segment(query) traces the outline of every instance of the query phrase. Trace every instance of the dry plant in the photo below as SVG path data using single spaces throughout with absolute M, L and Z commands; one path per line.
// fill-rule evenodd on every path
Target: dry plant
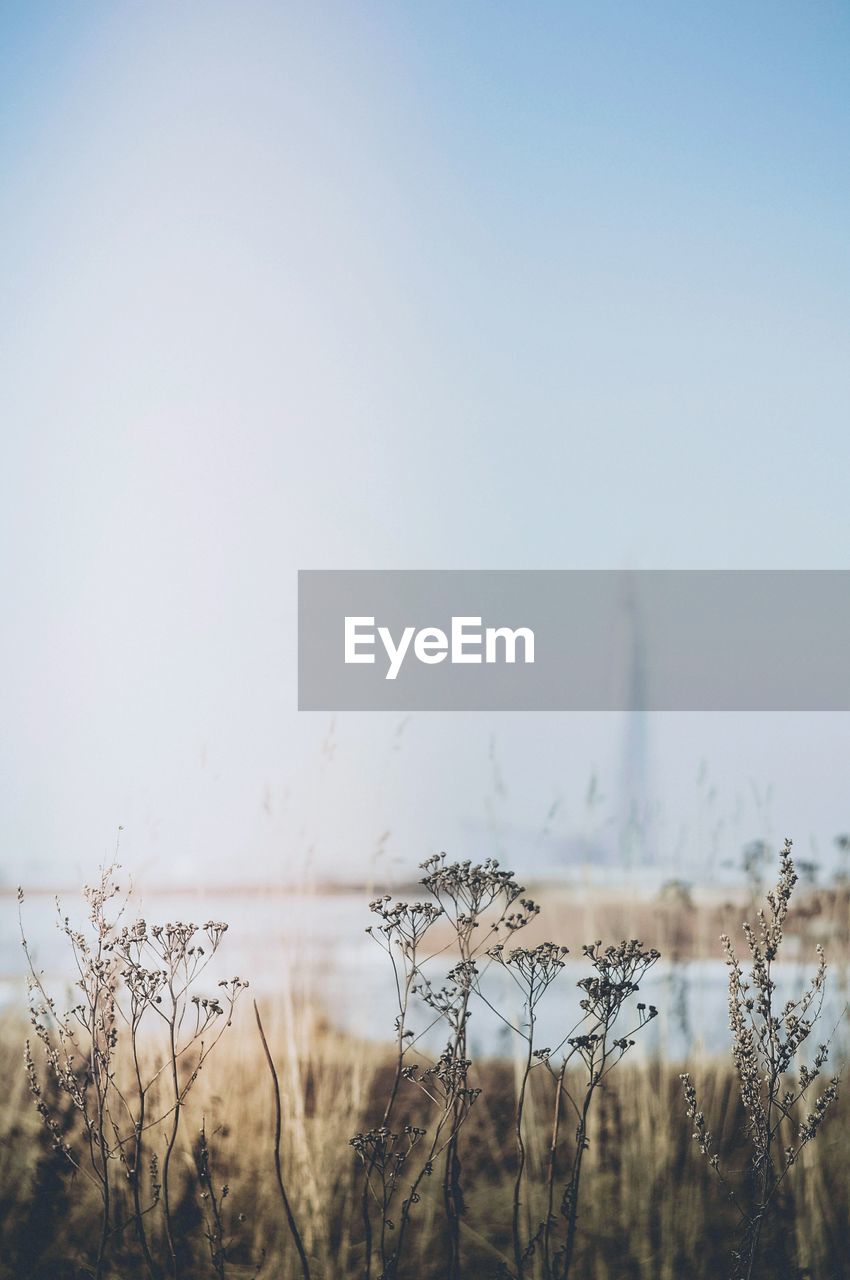
M 275 1109 L 275 1128 L 273 1152 L 276 1181 L 280 1196 L 288 1229 L 298 1254 L 303 1280 L 311 1280 L 309 1261 L 286 1188 L 281 1157 L 282 1122 L 282 1105 L 279 1078 L 268 1042 L 256 1000 L 252 1003 L 259 1035 L 272 1080 Z
M 479 979 L 478 958 L 489 953 L 492 942 L 503 935 L 514 936 L 540 911 L 536 903 L 524 896 L 525 888 L 517 883 L 513 871 L 503 871 L 495 858 L 478 865 L 468 861 L 449 863 L 443 853 L 423 862 L 423 887 L 432 894 L 452 929 L 452 945 L 460 959 L 448 975 L 448 985 L 435 992 L 426 970 L 417 989 L 424 1001 L 448 1024 L 450 1036 L 445 1055 L 454 1072 L 454 1095 L 451 1100 L 451 1121 L 445 1149 L 443 1199 L 449 1230 L 448 1280 L 456 1280 L 460 1272 L 460 1221 L 464 1211 L 460 1141 L 462 1126 L 479 1091 L 468 1088 L 467 1079 L 471 1063 L 467 1054 L 467 1025 L 471 992 Z
M 27 1039 L 25 1056 L 30 1092 L 53 1143 L 77 1172 L 95 1186 L 101 1203 L 100 1228 L 92 1269 L 97 1280 L 104 1274 L 110 1247 L 121 1243 L 132 1225 L 150 1279 L 157 1280 L 165 1271 L 178 1280 L 181 1268 L 172 1191 L 172 1163 L 187 1097 L 231 1019 L 238 997 L 248 984 L 238 977 L 218 981 L 215 996 L 201 996 L 194 989 L 220 946 L 228 925 L 211 920 L 202 926 L 180 922 L 151 926 L 143 919 L 122 925 L 128 902 L 115 882 L 116 863 L 103 868 L 98 884 L 85 888 L 88 910 L 87 927 L 76 929 L 57 903 L 58 925 L 68 942 L 77 975 L 78 1002 L 61 1013 L 37 969 L 24 932 L 22 918 L 23 892 L 18 892 L 22 945 L 27 958 L 30 1022 L 42 1051 L 39 1065 Z M 67 1099 L 77 1115 L 82 1134 L 71 1133 L 63 1122 L 62 1099 Z M 201 1179 L 209 1195 L 209 1161 L 206 1134 L 202 1134 Z M 224 1247 L 220 1221 L 214 1227 L 211 1249 L 222 1259 Z M 152 1226 L 156 1213 L 161 1231 Z
M 441 1162 L 449 1280 L 461 1274 L 460 1226 L 464 1214 L 462 1132 L 481 1088 L 471 1084 L 466 1032 L 473 998 L 481 999 L 524 1043 L 513 1120 L 516 1157 L 511 1196 L 512 1264 L 502 1257 L 499 1273 L 520 1280 L 537 1272 L 549 1280 L 567 1280 L 573 1263 L 583 1156 L 589 1145 L 589 1113 L 595 1093 L 633 1045 L 632 1036 L 656 1016 L 655 1008 L 638 1002 L 629 1031 L 616 1035 L 618 1021 L 659 954 L 634 940 L 603 948 L 600 941 L 583 948 L 592 973 L 581 981 L 580 1017 L 554 1049 L 536 1044 L 537 1007 L 563 968 L 567 948 L 547 941 L 532 948 L 502 942 L 525 927 L 540 911 L 510 871 L 502 871 L 497 861 L 450 863 L 440 854 L 425 862 L 422 882 L 434 901 L 393 903 L 387 895 L 370 904 L 382 922 L 368 930 L 391 960 L 397 998 L 395 1069 L 380 1124 L 350 1140 L 363 1167 L 364 1277 L 369 1280 L 375 1252 L 381 1280 L 392 1280 L 400 1271 L 413 1208 L 420 1202 L 423 1185 Z M 536 1229 L 524 1235 L 522 1221 L 523 1198 L 529 1194 L 525 1130 L 526 1100 L 532 1073 L 540 1067 L 552 1083 L 551 1135 L 545 1175 L 545 1216 Z M 498 996 L 488 991 L 487 974 L 502 968 L 520 990 L 523 1018 L 515 1024 L 500 1010 Z M 404 1125 L 392 1124 L 402 1085 L 414 1085 L 430 1104 L 430 1128 L 421 1127 L 409 1116 Z M 567 1175 L 555 1212 L 556 1191 L 563 1154 L 564 1110 L 574 1113 L 575 1137 Z M 448 1028 L 448 1042 L 436 1061 L 423 1063 L 422 1040 L 439 1021 Z M 433 975 L 434 966 L 449 953 L 455 961 L 439 986 Z M 414 1029 L 412 1014 L 417 1003 L 432 1015 L 425 1028 Z M 399 1200 L 398 1223 L 390 1214 Z
M 507 954 L 500 943 L 489 953 L 505 968 L 520 990 L 525 1020 L 515 1025 L 479 989 L 479 993 L 509 1028 L 524 1042 L 523 1062 L 515 1113 L 517 1167 L 513 1190 L 512 1233 L 515 1277 L 520 1280 L 532 1270 L 537 1256 L 545 1280 L 565 1280 L 570 1275 L 574 1258 L 582 1164 L 589 1145 L 589 1118 L 594 1095 L 635 1042 L 632 1037 L 658 1015 L 655 1006 L 637 1002 L 631 1027 L 621 1035 L 614 1033 L 620 1017 L 640 990 L 640 982 L 659 958 L 659 953 L 634 939 L 604 948 L 600 940 L 583 947 L 583 955 L 590 961 L 592 974 L 579 980 L 581 1016 L 554 1049 L 535 1044 L 537 1006 L 564 966 L 567 948 L 546 942 L 532 949 L 517 948 Z M 523 1127 L 525 1099 L 533 1070 L 543 1068 L 552 1080 L 552 1125 L 545 1180 L 546 1215 L 527 1241 L 521 1235 L 521 1211 L 526 1155 Z M 559 1215 L 555 1213 L 555 1192 L 561 1152 L 565 1104 L 576 1125 L 569 1175 L 560 1198 Z M 556 1247 L 559 1216 L 562 1220 L 562 1238 Z M 575 1080 L 569 1072 L 580 1063 Z
M 201 1188 L 200 1198 L 205 1207 L 203 1215 L 205 1237 L 208 1247 L 211 1266 L 217 1280 L 225 1280 L 228 1249 L 232 1242 L 228 1234 L 224 1216 L 224 1202 L 230 1194 L 230 1185 L 226 1182 L 217 1185 L 214 1177 L 212 1156 L 206 1132 L 206 1122 L 204 1118 L 199 1134 L 196 1157 L 198 1181 Z M 238 1214 L 239 1221 L 244 1221 L 246 1214 Z
M 694 1126 L 694 1139 L 725 1188 L 740 1217 L 740 1239 L 732 1254 L 731 1280 L 751 1280 L 763 1262 L 765 1229 L 778 1209 L 786 1178 L 804 1150 L 816 1137 L 838 1094 L 839 1078 L 833 1075 L 823 1091 L 811 1102 L 808 1096 L 814 1083 L 822 1075 L 829 1052 L 829 1038 L 818 1045 L 808 1065 L 801 1060 L 801 1051 L 815 1030 L 822 1007 L 827 968 L 822 947 L 817 945 L 817 970 L 800 998 L 780 1003 L 777 997 L 776 967 L 783 938 L 783 929 L 797 876 L 791 854 L 791 840 L 786 840 L 781 856 L 777 886 L 766 895 L 767 909 L 758 909 L 755 928 L 746 922 L 743 927 L 750 958 L 749 973 L 745 973 L 728 935 L 721 938 L 729 973 L 729 1013 L 732 1036 L 732 1057 L 746 1120 L 746 1131 L 750 1152 L 745 1176 L 735 1181 L 723 1166 L 689 1073 L 682 1075 L 687 1113 Z M 793 1273 L 780 1237 L 777 1256 L 767 1260 L 771 1275 Z
M 390 957 L 398 1006 L 395 1027 L 395 1069 L 380 1124 L 350 1140 L 363 1166 L 362 1208 L 365 1250 L 363 1275 L 368 1280 L 372 1272 L 374 1245 L 373 1212 L 378 1220 L 377 1258 L 382 1279 L 398 1274 L 413 1209 L 420 1201 L 422 1184 L 442 1164 L 442 1199 L 448 1234 L 447 1280 L 457 1280 L 460 1266 L 460 1221 L 464 1210 L 460 1135 L 480 1090 L 470 1086 L 466 1030 L 476 973 L 476 959 L 500 933 L 517 931 L 537 910 L 511 872 L 502 871 L 496 861 L 448 863 L 444 855 L 435 855 L 422 864 L 425 874 L 421 882 L 434 901 L 393 904 L 388 895 L 369 904 L 382 923 L 367 930 Z M 393 1120 L 402 1083 L 413 1086 L 434 1111 L 430 1132 L 409 1122 L 394 1132 Z M 442 1021 L 449 1030 L 446 1046 L 436 1062 L 423 1066 L 413 1058 L 423 1036 Z M 450 951 L 457 961 L 438 987 L 430 975 L 436 961 Z M 415 996 L 430 1014 L 428 1025 L 417 1032 L 411 1027 L 411 1008 Z M 397 1229 L 389 1214 L 402 1186 L 406 1192 L 401 1202 L 398 1232 L 390 1244 L 389 1235 Z M 436 939 L 433 950 L 428 946 L 438 921 L 448 924 L 448 937 Z M 419 1164 L 408 1174 L 415 1153 Z

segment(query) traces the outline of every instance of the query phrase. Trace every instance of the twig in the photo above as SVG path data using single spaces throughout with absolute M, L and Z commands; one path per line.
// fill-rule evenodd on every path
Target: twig
M 281 1157 L 282 1110 L 279 1080 L 263 1027 L 256 999 L 253 1003 L 259 1033 L 270 1072 L 272 1077 L 275 1106 L 275 1126 L 274 1157 L 276 1177 L 289 1229 L 299 1256 L 302 1273 L 304 1280 L 310 1280 L 310 1267 L 303 1243 L 290 1203 L 285 1187 L 282 1170 Z

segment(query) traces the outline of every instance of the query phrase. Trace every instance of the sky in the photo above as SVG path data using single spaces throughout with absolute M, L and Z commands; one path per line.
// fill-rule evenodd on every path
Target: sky
M 296 712 L 295 589 L 298 568 L 849 568 L 850 216 L 850 12 L 845 4 L 262 4 L 5 4 L 0 12 L 0 345 L 3 465 L 0 469 L 0 882 L 74 881 L 108 855 L 122 826 L 122 857 L 142 878 L 202 883 L 413 867 L 437 846 L 459 852 L 496 827 L 525 860 L 554 807 L 563 837 L 589 829 L 588 794 L 615 800 L 625 728 L 620 717 L 553 715 L 318 716 Z M 822 852 L 847 827 L 848 716 L 651 716 L 647 736 L 652 794 L 665 812 L 658 843 L 698 870 L 710 827 L 731 858 L 747 838 L 790 836 Z

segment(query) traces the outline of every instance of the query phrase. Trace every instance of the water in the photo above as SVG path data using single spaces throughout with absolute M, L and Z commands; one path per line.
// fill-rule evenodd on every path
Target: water
M 253 989 L 268 997 L 284 989 L 316 1003 L 337 1029 L 375 1040 L 391 1040 L 396 1016 L 395 990 L 389 958 L 364 930 L 373 920 L 363 894 L 198 894 L 140 899 L 127 919 L 146 914 L 151 921 L 225 919 L 230 926 L 214 968 L 207 975 L 211 991 L 220 976 L 249 978 Z M 720 959 L 660 962 L 648 975 L 637 998 L 658 1008 L 659 1016 L 636 1036 L 635 1055 L 682 1062 L 702 1051 L 711 1055 L 728 1051 L 727 969 Z M 491 966 L 484 978 L 486 993 L 503 1018 L 474 998 L 467 1039 L 473 1056 L 514 1053 L 519 1040 L 503 1019 L 521 1028 L 523 1016 L 515 986 L 497 966 Z M 67 940 L 57 927 L 56 907 L 49 896 L 37 895 L 24 903 L 24 924 L 35 961 L 58 1000 L 72 989 Z M 578 1019 L 581 993 L 575 984 L 588 972 L 587 962 L 569 956 L 562 973 L 539 1007 L 535 1046 L 555 1048 Z M 18 930 L 17 903 L 12 895 L 0 897 L 0 1007 L 25 1007 L 25 959 Z M 833 1033 L 847 1002 L 846 983 L 837 971 L 829 977 L 817 1042 Z M 812 969 L 797 962 L 776 966 L 779 1000 L 801 995 Z M 426 1029 L 434 1015 L 415 1003 L 411 1024 L 417 1033 Z M 446 1032 L 441 1023 L 425 1034 L 423 1045 L 438 1050 Z M 847 1051 L 850 1040 L 842 1030 L 834 1038 L 834 1062 Z M 616 1033 L 628 1034 L 637 1019 L 633 1001 Z M 86 919 L 83 905 L 70 899 L 65 905 L 76 924 Z M 439 961 L 445 970 L 452 966 L 449 954 Z

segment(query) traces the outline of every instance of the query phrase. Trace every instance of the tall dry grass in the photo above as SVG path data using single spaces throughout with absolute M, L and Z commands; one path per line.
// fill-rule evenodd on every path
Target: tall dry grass
M 588 1119 L 571 1275 L 586 1280 L 670 1280 L 727 1277 L 739 1226 L 736 1211 L 709 1166 L 698 1158 L 685 1112 L 678 1069 L 659 1062 L 623 1062 L 601 1081 Z M 172 1158 L 171 1209 L 181 1276 L 303 1278 L 304 1271 L 275 1178 L 275 1092 L 253 1011 L 244 1001 L 185 1100 Z M 337 1033 L 315 1008 L 285 988 L 258 1006 L 280 1091 L 281 1175 L 313 1280 L 361 1280 L 369 1268 L 362 1212 L 364 1164 L 349 1139 L 379 1124 L 398 1077 L 398 1057 L 368 1034 L 359 1039 Z M 547 1215 L 547 1182 L 552 1140 L 552 1073 L 528 1069 L 527 1047 L 518 1036 L 515 1058 L 471 1063 L 464 1081 L 476 1096 L 464 1117 L 461 1157 L 462 1213 L 447 1216 L 441 1179 L 424 1178 L 396 1275 L 411 1280 L 445 1280 L 451 1265 L 466 1280 L 516 1274 L 516 1241 L 531 1242 Z M 101 1207 L 98 1188 L 69 1167 L 32 1105 L 22 1058 L 27 1024 L 12 1016 L 1 1025 L 0 1068 L 6 1087 L 0 1099 L 0 1276 L 24 1280 L 70 1280 L 95 1274 Z M 760 1275 L 776 1277 L 772 1231 L 782 1233 L 785 1277 L 850 1277 L 850 1151 L 845 1140 L 849 1112 L 839 1097 L 829 1126 L 801 1154 L 783 1196 L 780 1218 L 765 1235 Z M 692 1064 L 724 1167 L 745 1174 L 751 1157 L 739 1079 L 729 1061 L 705 1060 Z M 133 1228 L 133 1195 L 119 1175 L 114 1181 L 113 1228 L 104 1257 L 102 1276 L 130 1280 L 149 1274 Z M 434 1121 L 427 1101 L 408 1079 L 394 1124 L 428 1127 Z M 54 1090 L 47 1099 L 62 1142 L 80 1138 L 80 1116 L 71 1099 Z M 171 1268 L 168 1234 L 159 1207 L 146 1221 L 155 1274 L 168 1275 Z M 165 1121 L 147 1140 L 162 1160 L 173 1128 L 155 1089 L 150 1102 Z M 584 1065 L 578 1059 L 567 1064 L 565 1084 L 580 1098 L 586 1088 Z M 133 1060 L 119 1049 L 113 1064 L 119 1089 L 132 1077 Z M 139 1044 L 145 1070 L 155 1070 L 159 1049 L 144 1041 Z M 527 1276 L 539 1275 L 540 1251 L 527 1258 Z M 516 1116 L 522 1099 L 522 1145 L 516 1143 Z M 386 1226 L 390 1240 L 399 1223 Z
M 683 1121 L 679 1074 L 658 1063 L 625 1067 L 605 1089 L 587 1154 L 577 1242 L 576 1275 L 597 1280 L 707 1280 L 725 1276 L 737 1218 L 710 1173 L 695 1156 L 689 1128 Z M 274 1058 L 281 1066 L 284 1174 L 315 1277 L 360 1280 L 363 1262 L 359 1170 L 348 1142 L 350 1134 L 370 1122 L 392 1072 L 392 1060 L 372 1043 L 339 1038 L 307 1009 L 282 1008 L 277 1001 L 264 1007 L 264 1020 Z M 198 1135 L 205 1123 L 216 1184 L 231 1188 L 225 1202 L 227 1276 L 301 1280 L 301 1271 L 274 1188 L 272 1144 L 273 1107 L 264 1060 L 245 1008 L 219 1051 L 214 1075 L 200 1082 L 188 1105 L 175 1194 L 181 1235 L 191 1257 L 186 1275 L 215 1277 L 204 1234 L 205 1200 L 196 1172 Z M 99 1203 L 91 1189 L 71 1177 L 51 1147 L 30 1104 L 21 1062 L 25 1024 L 4 1022 L 0 1066 L 6 1086 L 0 1105 L 0 1275 L 9 1280 L 59 1280 L 88 1274 Z M 511 1262 L 510 1220 L 514 1165 L 510 1135 L 518 1075 L 516 1064 L 495 1061 L 479 1068 L 484 1091 L 470 1118 L 466 1163 L 467 1211 L 460 1223 L 465 1277 L 487 1279 Z M 840 1280 L 850 1275 L 850 1153 L 847 1106 L 840 1101 L 831 1127 L 801 1162 L 784 1220 L 803 1275 Z M 444 1280 L 443 1216 L 437 1187 L 424 1194 L 405 1274 L 413 1280 Z M 719 1133 L 736 1134 L 743 1120 L 734 1075 L 724 1062 L 699 1063 L 702 1103 Z M 544 1169 L 548 1139 L 548 1111 L 533 1088 L 527 1113 L 531 1170 Z M 145 1275 L 130 1238 L 107 1273 L 123 1280 Z M 744 1163 L 744 1149 L 731 1141 L 730 1156 Z

